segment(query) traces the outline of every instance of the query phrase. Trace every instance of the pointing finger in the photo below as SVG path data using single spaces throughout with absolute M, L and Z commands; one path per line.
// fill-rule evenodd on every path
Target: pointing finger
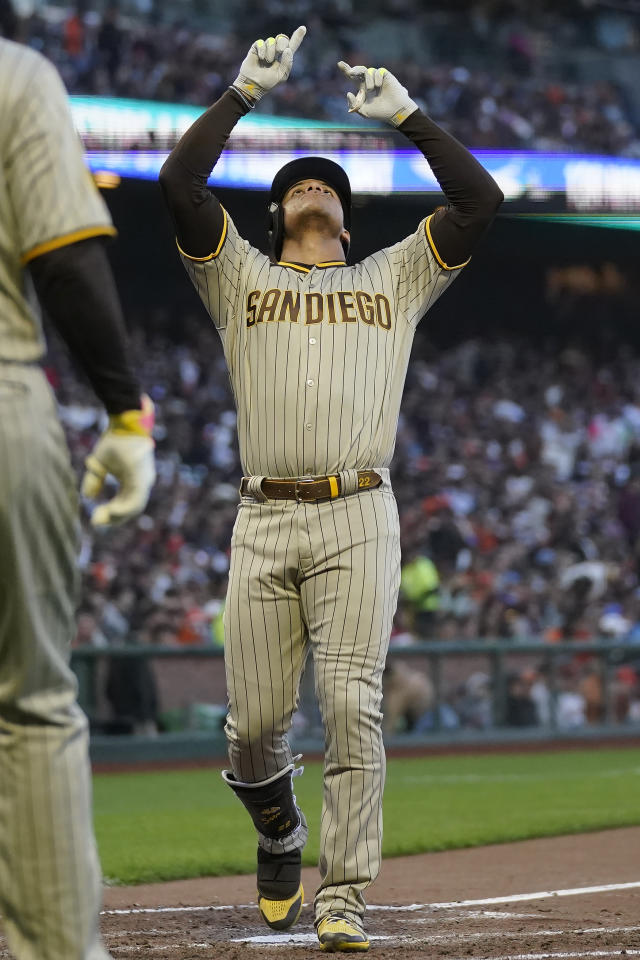
M 306 26 L 300 25 L 293 33 L 289 41 L 289 45 L 293 53 L 295 53 L 299 47 L 302 41 L 306 34 L 307 30 Z
M 274 37 L 269 37 L 266 42 L 266 46 L 265 61 L 267 64 L 271 64 L 275 61 L 276 45 L 276 41 Z
M 363 78 L 366 73 L 366 67 L 360 65 L 352 67 L 344 61 L 340 61 L 338 64 L 339 69 L 350 79 L 355 79 L 359 80 Z
M 286 70 L 284 71 L 290 71 L 293 61 L 293 52 L 288 45 L 283 51 L 281 55 L 280 62 L 281 66 Z

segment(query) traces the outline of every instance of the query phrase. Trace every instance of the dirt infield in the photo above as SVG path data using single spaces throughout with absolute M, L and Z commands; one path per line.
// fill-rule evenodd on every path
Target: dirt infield
M 627 956 L 640 956 L 640 827 L 386 860 L 380 877 L 370 891 L 367 930 L 372 940 L 371 955 L 380 960 L 407 955 L 415 958 L 457 960 L 530 960 Z M 289 935 L 271 935 L 256 915 L 254 878 L 244 876 L 206 879 L 106 890 L 103 923 L 105 938 L 114 958 L 143 956 L 148 960 L 264 960 L 290 956 L 294 960 L 321 955 L 313 932 L 311 907 L 306 905 L 299 923 Z M 303 878 L 308 897 L 312 896 L 318 878 L 315 870 L 307 869 Z
M 366 927 L 372 942 L 371 956 L 381 960 L 406 956 L 428 960 L 558 960 L 640 956 L 640 828 L 628 828 L 595 833 L 386 860 L 380 877 L 370 891 Z M 106 889 L 102 928 L 113 958 L 143 957 L 147 960 L 295 960 L 321 956 L 313 931 L 311 906 L 305 906 L 300 922 L 289 935 L 273 935 L 258 921 L 253 877 L 242 876 Z M 304 870 L 304 887 L 311 898 L 318 878 L 316 870 Z M 0 936 L 0 957 L 9 958 L 6 943 Z

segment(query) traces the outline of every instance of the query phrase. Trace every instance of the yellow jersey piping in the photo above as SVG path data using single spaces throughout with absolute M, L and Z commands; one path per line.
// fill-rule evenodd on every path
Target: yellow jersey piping
M 21 258 L 22 265 L 25 265 L 32 260 L 47 253 L 71 244 L 87 239 L 103 235 L 111 236 L 115 236 L 117 232 L 114 226 L 100 225 L 73 231 L 37 245 L 25 253 Z
M 279 261 L 277 265 L 282 266 L 289 267 L 304 273 L 309 273 L 311 268 L 305 267 L 298 264 L 288 262 L 284 261 Z
M 449 271 L 459 269 L 465 266 L 469 263 L 471 258 L 461 264 L 450 266 L 443 261 L 438 252 L 432 237 L 430 227 L 430 221 L 434 214 L 432 214 L 425 220 L 425 229 L 429 245 L 437 261 L 442 268 Z
M 188 254 L 180 246 L 176 237 L 176 244 L 180 253 L 189 260 L 196 262 L 206 262 L 216 258 L 219 254 L 226 238 L 228 225 L 228 220 L 226 210 L 222 206 L 223 216 L 223 230 L 217 247 L 215 251 L 203 257 L 196 257 Z
M 307 267 L 295 263 L 284 261 L 279 261 L 277 265 L 282 266 L 290 267 L 305 273 L 309 273 L 313 267 Z M 334 266 L 346 266 L 346 261 L 329 261 L 327 262 L 321 262 L 313 265 L 313 266 L 322 268 Z

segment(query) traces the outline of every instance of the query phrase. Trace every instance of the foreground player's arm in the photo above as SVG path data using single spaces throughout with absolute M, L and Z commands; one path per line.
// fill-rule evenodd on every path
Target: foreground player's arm
M 103 244 L 100 239 L 90 239 L 61 247 L 33 259 L 29 266 L 39 300 L 74 357 L 86 374 L 97 396 L 110 414 L 116 415 L 141 406 L 141 393 L 139 383 L 132 369 L 126 346 L 126 334 L 119 298 Z
M 103 246 L 103 238 L 115 232 L 108 212 L 87 170 L 69 109 L 66 92 L 55 69 L 44 58 L 32 53 L 33 63 L 30 79 L 18 102 L 6 163 L 8 188 L 18 227 L 21 261 L 31 272 L 38 297 L 84 371 L 110 415 L 110 425 L 89 458 L 92 479 L 112 472 L 121 485 L 118 494 L 109 503 L 98 506 L 91 519 L 99 525 L 125 520 L 145 507 L 154 478 L 153 447 L 151 436 L 150 402 L 142 401 L 139 386 L 129 364 L 125 330 L 116 289 Z M 100 489 L 85 478 L 82 491 L 94 497 Z
M 446 268 L 464 264 L 470 257 L 474 247 L 493 219 L 504 197 L 495 181 L 465 147 L 421 111 L 398 80 L 384 68 L 351 67 L 342 61 L 338 66 L 346 76 L 358 82 L 360 86 L 357 94 L 347 93 L 350 112 L 358 112 L 363 116 L 386 121 L 406 135 L 421 151 L 427 160 L 448 202 L 447 207 L 438 209 L 428 222 L 429 238 L 434 252 L 442 266 Z
M 290 39 L 284 35 L 254 42 L 242 64 L 238 76 L 228 91 L 189 128 L 170 154 L 160 172 L 159 181 L 174 222 L 179 248 L 192 259 L 204 259 L 216 252 L 223 238 L 225 222 L 224 213 L 217 199 L 212 195 L 207 186 L 208 179 L 226 144 L 230 133 L 241 118 L 250 111 L 264 94 L 288 78 L 295 53 L 306 32 L 306 27 L 298 27 Z
M 101 493 L 107 474 L 113 475 L 119 483 L 118 493 L 108 502 L 95 507 L 92 513 L 93 526 L 104 526 L 123 522 L 140 513 L 146 505 L 155 477 L 152 433 L 153 423 L 153 405 L 149 397 L 141 397 L 139 384 L 132 370 L 127 352 L 127 339 L 118 296 L 102 241 L 94 239 L 68 245 L 35 258 L 29 265 L 38 298 L 92 385 L 109 414 L 109 425 L 86 460 L 82 491 L 89 499 L 96 499 Z

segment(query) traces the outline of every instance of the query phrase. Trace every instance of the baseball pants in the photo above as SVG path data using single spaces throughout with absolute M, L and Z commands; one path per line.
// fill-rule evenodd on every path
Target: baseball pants
M 87 721 L 76 702 L 76 682 L 68 663 L 74 624 L 78 581 L 76 565 L 77 497 L 66 443 L 49 386 L 41 368 L 0 362 L 0 911 L 11 951 L 20 960 L 108 960 L 97 933 L 102 883 L 93 833 Z
M 386 470 L 381 470 L 385 482 L 381 488 L 315 504 L 301 504 L 288 500 L 260 502 L 243 497 L 233 533 L 231 567 L 225 614 L 225 661 L 230 704 L 226 730 L 233 774 L 243 782 L 258 782 L 273 775 L 293 761 L 286 735 L 297 705 L 300 676 L 309 648 L 314 658 L 316 690 L 325 728 L 324 792 L 320 836 L 320 884 L 315 903 L 316 920 L 337 911 L 361 916 L 365 911 L 364 890 L 378 874 L 381 859 L 382 811 L 385 759 L 381 733 L 382 676 L 397 599 L 400 575 L 399 525 L 396 505 Z

